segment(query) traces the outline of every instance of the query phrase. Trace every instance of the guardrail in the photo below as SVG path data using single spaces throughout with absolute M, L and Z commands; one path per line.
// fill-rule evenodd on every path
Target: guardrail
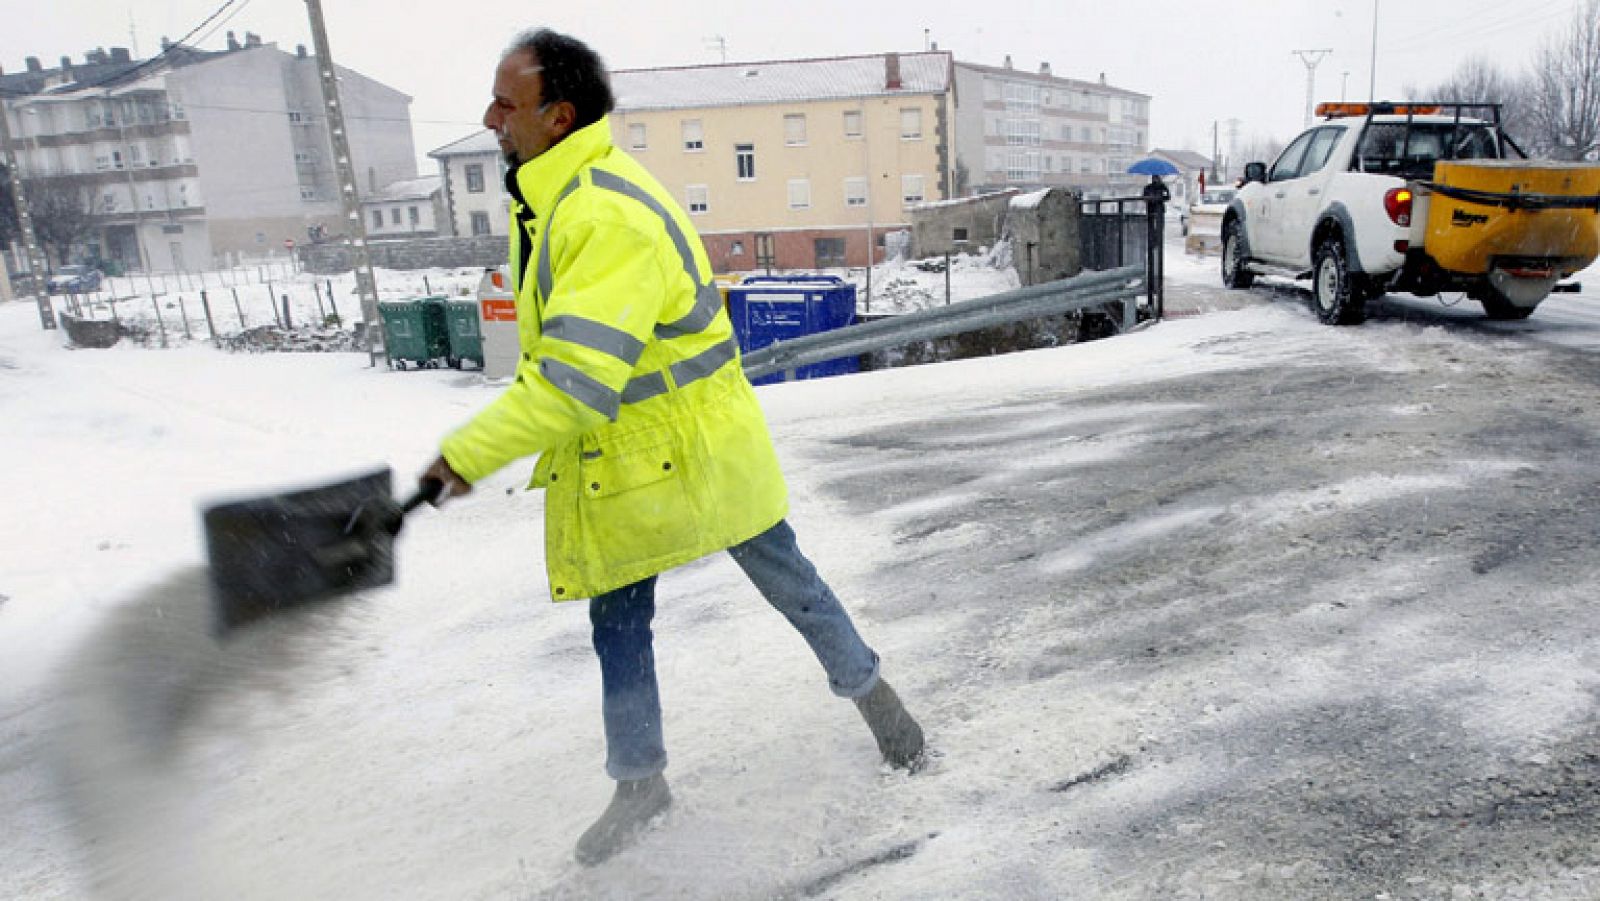
M 783 372 L 787 381 L 798 367 L 1027 319 L 1076 311 L 1112 302 L 1122 302 L 1124 330 L 1134 327 L 1139 295 L 1147 290 L 1145 266 L 1129 266 L 1112 270 L 1089 273 L 980 298 L 775 343 L 743 355 L 745 376 L 752 379 Z

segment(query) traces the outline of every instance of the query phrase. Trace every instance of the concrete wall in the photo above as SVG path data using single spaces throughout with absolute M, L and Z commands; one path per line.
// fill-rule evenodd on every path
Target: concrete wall
M 399 270 L 441 268 L 490 267 L 507 263 L 507 242 L 505 236 L 491 236 L 476 237 L 448 237 L 387 241 L 373 241 L 368 244 L 374 267 Z M 323 274 L 336 274 L 352 270 L 355 265 L 355 252 L 348 244 L 330 244 L 300 246 L 296 249 L 303 270 Z
M 1082 270 L 1080 237 L 1081 195 L 1069 189 L 1049 188 L 1040 199 L 1036 193 L 1013 199 L 1007 212 L 1005 232 L 1012 242 L 1013 264 L 1024 286 L 1075 276 Z
M 911 255 L 916 259 L 947 253 L 974 252 L 994 245 L 1001 235 L 1009 202 L 1016 192 L 1008 191 L 979 197 L 958 199 L 911 210 L 912 242 Z M 955 239 L 956 229 L 966 229 L 966 243 L 957 244 Z

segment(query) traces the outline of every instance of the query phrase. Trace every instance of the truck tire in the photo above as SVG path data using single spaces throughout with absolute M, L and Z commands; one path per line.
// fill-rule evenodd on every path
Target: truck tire
M 1513 304 L 1490 286 L 1478 298 L 1484 309 L 1486 315 L 1490 320 L 1507 321 L 1526 320 L 1534 311 L 1536 307 L 1524 307 Z
M 1247 268 L 1247 259 L 1243 254 L 1244 246 L 1241 226 L 1238 219 L 1231 219 L 1226 224 L 1223 231 L 1223 243 L 1221 257 L 1221 273 L 1224 286 L 1230 289 L 1249 289 L 1254 283 L 1256 275 Z
M 1354 325 L 1365 321 L 1365 301 L 1355 288 L 1356 276 L 1349 271 L 1343 242 L 1337 237 L 1327 237 L 1318 244 L 1314 256 L 1312 295 L 1315 311 L 1322 322 L 1332 325 Z

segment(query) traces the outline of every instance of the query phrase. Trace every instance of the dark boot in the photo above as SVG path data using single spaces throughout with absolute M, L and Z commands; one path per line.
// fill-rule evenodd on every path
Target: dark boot
M 883 758 L 893 766 L 913 771 L 919 769 L 923 761 L 924 738 L 921 728 L 906 710 L 897 695 L 887 682 L 880 678 L 868 694 L 853 701 L 871 729 Z
M 672 799 L 664 775 L 657 774 L 643 780 L 618 781 L 616 791 L 608 807 L 598 819 L 580 838 L 575 849 L 575 860 L 586 866 L 593 866 L 603 862 L 632 844 L 643 832 L 653 818 L 667 809 Z

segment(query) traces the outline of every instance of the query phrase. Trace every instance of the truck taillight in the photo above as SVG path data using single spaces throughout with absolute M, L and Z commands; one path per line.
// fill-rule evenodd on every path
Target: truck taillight
M 1400 226 L 1409 227 L 1411 223 L 1413 192 L 1407 188 L 1394 188 L 1385 193 L 1384 202 L 1386 213 L 1395 224 Z

